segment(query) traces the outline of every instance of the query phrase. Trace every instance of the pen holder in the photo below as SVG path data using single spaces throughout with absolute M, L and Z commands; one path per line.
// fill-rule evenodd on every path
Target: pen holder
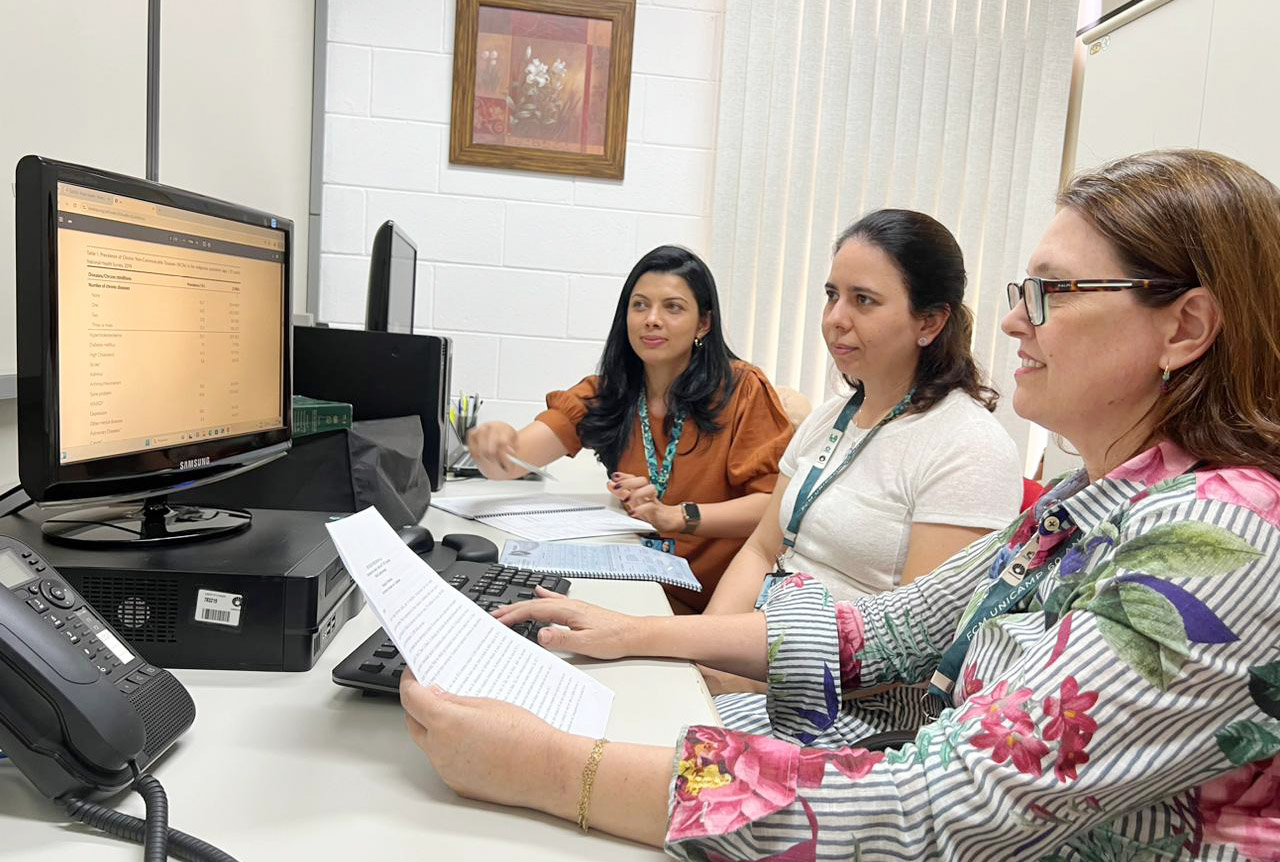
M 474 464 L 470 463 L 469 455 L 466 443 L 466 430 L 461 429 L 453 422 L 447 422 L 450 432 L 450 440 L 446 462 L 447 469 L 453 470 L 463 467 L 474 468 Z

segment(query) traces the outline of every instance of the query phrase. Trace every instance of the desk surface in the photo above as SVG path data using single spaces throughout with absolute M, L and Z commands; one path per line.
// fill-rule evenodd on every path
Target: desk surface
M 595 833 L 585 837 L 571 824 L 535 813 L 471 802 L 457 797 L 440 780 L 407 735 L 398 702 L 388 698 L 370 698 L 331 683 L 331 669 L 378 626 L 368 608 L 344 627 L 311 672 L 293 673 L 175 670 L 197 704 L 197 721 L 154 768 L 168 794 L 171 825 L 210 842 L 242 861 L 289 859 L 350 860 L 371 855 L 412 859 L 629 860 L 664 858 L 659 851 Z M 682 725 L 719 722 L 697 670 L 683 662 L 640 659 L 601 663 L 576 658 L 572 661 L 616 692 L 607 736 L 619 740 L 672 746 Z M 141 859 L 141 848 L 66 822 L 58 808 L 40 796 L 12 765 L 0 760 L 0 855 L 9 860 Z M 570 595 L 636 614 L 669 614 L 663 591 L 655 583 L 577 580 Z M 501 542 L 502 533 L 432 508 L 424 521 L 435 533 L 474 532 Z M 539 490 L 535 482 L 489 483 L 470 481 L 446 488 L 448 493 L 463 494 Z M 115 801 L 120 811 L 142 816 L 141 798 L 131 793 Z M 582 493 L 597 490 L 574 480 L 546 490 Z M 583 470 L 579 464 L 566 470 L 571 476 Z

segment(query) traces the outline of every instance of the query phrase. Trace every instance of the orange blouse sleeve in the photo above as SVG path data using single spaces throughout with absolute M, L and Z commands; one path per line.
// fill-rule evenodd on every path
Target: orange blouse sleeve
M 546 397 L 547 409 L 534 418 L 550 427 L 568 451 L 570 457 L 575 456 L 583 447 L 577 431 L 578 424 L 584 417 L 587 411 L 587 402 L 595 396 L 597 391 L 597 377 L 593 375 L 584 379 L 568 390 L 551 392 Z
M 734 395 L 733 424 L 727 431 L 731 434 L 729 455 L 726 466 L 728 483 L 743 494 L 772 491 L 779 473 L 779 461 L 794 431 L 777 394 L 763 373 L 753 365 L 740 363 L 741 376 Z

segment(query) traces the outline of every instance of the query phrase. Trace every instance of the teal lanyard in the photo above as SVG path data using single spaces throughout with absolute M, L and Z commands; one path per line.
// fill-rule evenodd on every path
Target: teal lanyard
M 1051 556 L 1029 573 L 1029 564 L 1038 552 L 1044 534 L 1040 528 L 1007 565 L 974 612 L 958 633 L 950 647 L 944 652 L 937 670 L 930 680 L 927 697 L 933 700 L 931 714 L 935 718 L 943 707 L 950 705 L 950 696 L 958 678 L 971 641 L 978 628 L 987 621 L 1013 611 L 1034 593 L 1067 549 L 1069 541 L 1062 541 Z M 1072 532 L 1077 528 L 1063 515 L 1058 529 Z
M 932 701 L 931 715 L 936 718 L 941 709 L 951 704 L 951 696 L 974 634 L 983 623 L 1017 609 L 1037 590 L 1044 579 L 1057 565 L 1068 549 L 1071 534 L 1078 528 L 1066 512 L 1054 518 L 1044 518 L 1050 508 L 1076 493 L 1087 480 L 1087 476 L 1079 482 L 1068 480 L 1061 482 L 1039 499 L 1028 516 L 1035 518 L 1037 526 L 1035 533 L 1005 568 L 943 654 L 937 670 L 931 678 L 925 700 Z M 1029 564 L 1036 556 L 1042 542 L 1051 536 L 1065 532 L 1066 536 L 1060 538 L 1050 554 L 1029 572 Z M 1198 461 L 1184 472 L 1195 472 L 1203 463 Z
M 934 717 L 951 702 L 951 696 L 974 634 L 983 623 L 1017 609 L 1033 594 L 1068 549 L 1071 536 L 1078 528 L 1065 511 L 1055 518 L 1044 518 L 1050 508 L 1072 495 L 1082 487 L 1074 478 L 1060 483 L 1041 497 L 1026 516 L 1036 521 L 1036 531 L 1020 550 L 1006 565 L 970 617 L 959 630 L 953 642 L 944 652 L 937 670 L 932 676 L 925 699 Z M 1036 557 L 1042 542 L 1051 536 L 1057 536 L 1058 541 L 1052 552 L 1031 571 L 1030 564 Z
M 784 534 L 783 543 L 787 549 L 794 548 L 801 523 L 814 502 L 856 459 L 871 440 L 884 426 L 904 413 L 909 408 L 914 392 L 914 388 L 883 418 L 852 448 L 821 484 L 817 484 L 830 458 L 843 436 L 850 422 L 862 405 L 866 393 L 860 388 L 849 400 L 841 411 L 821 453 L 806 477 L 797 495 L 789 523 Z
M 655 487 L 658 501 L 662 499 L 667 488 L 673 468 L 678 444 L 686 418 L 683 411 L 677 413 L 672 425 L 671 437 L 665 451 L 661 468 L 657 462 L 657 453 L 652 433 L 646 395 L 642 393 L 639 400 L 639 412 L 648 473 L 650 481 Z

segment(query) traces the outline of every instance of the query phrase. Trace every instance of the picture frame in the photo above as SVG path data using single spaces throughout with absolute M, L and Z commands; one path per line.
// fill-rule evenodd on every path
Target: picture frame
M 456 10 L 449 159 L 450 163 L 615 179 L 624 177 L 635 10 L 635 0 L 457 0 Z

